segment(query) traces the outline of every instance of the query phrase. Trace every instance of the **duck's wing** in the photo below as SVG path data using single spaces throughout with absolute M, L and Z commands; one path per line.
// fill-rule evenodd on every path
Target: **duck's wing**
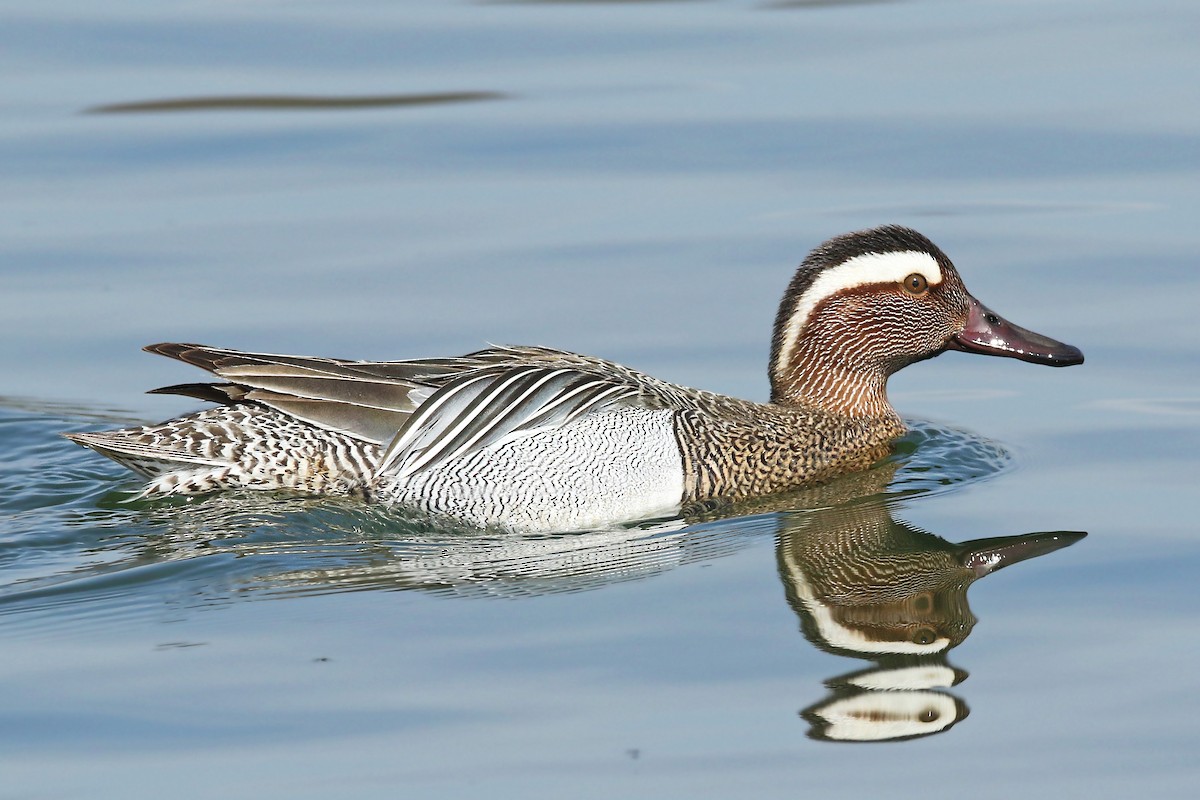
M 662 403 L 646 392 L 646 387 L 621 376 L 560 363 L 532 362 L 494 364 L 463 372 L 438 389 L 413 413 L 384 452 L 376 474 L 387 473 L 401 479 L 443 462 L 469 455 L 488 446 L 566 424 L 587 413 L 623 403 L 634 403 L 659 407 Z
M 220 402 L 255 401 L 314 425 L 387 447 L 378 469 L 404 476 L 496 443 L 542 429 L 564 425 L 586 413 L 621 402 L 656 408 L 672 407 L 683 390 L 620 365 L 567 352 L 539 347 L 493 347 L 456 358 L 374 362 L 245 352 L 190 344 L 162 343 L 144 349 L 195 365 L 228 382 L 219 384 L 183 384 L 156 390 Z
M 174 358 L 201 368 L 228 382 L 220 384 L 183 384 L 153 390 L 158 393 L 181 394 L 215 402 L 255 401 L 322 428 L 381 445 L 391 441 L 415 410 L 443 384 L 463 372 L 480 367 L 480 361 L 471 358 L 373 362 L 246 352 L 192 344 L 164 343 L 147 346 L 147 351 Z

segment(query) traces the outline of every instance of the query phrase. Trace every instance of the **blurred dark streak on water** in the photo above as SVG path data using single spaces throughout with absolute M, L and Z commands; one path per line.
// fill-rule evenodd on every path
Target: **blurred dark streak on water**
M 85 109 L 84 113 L 99 114 L 245 110 L 249 111 L 292 110 L 342 110 L 390 107 L 425 106 L 507 99 L 511 99 L 511 95 L 494 91 L 465 91 L 419 94 L 346 96 L 264 95 L 190 97 L 106 104 Z

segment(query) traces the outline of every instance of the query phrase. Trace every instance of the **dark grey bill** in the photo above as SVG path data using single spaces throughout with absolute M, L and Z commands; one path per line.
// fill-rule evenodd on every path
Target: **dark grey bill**
M 1057 367 L 1071 366 L 1083 363 L 1084 355 L 1078 348 L 1028 330 L 1009 322 L 971 297 L 969 316 L 964 330 L 952 337 L 946 347 L 966 352 L 1016 358 L 1028 362 Z

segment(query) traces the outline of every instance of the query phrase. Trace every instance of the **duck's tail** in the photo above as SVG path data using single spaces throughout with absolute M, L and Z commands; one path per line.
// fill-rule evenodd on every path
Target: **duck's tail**
M 109 431 L 64 434 L 68 439 L 92 449 L 150 480 L 141 497 L 205 493 L 238 488 L 265 489 L 288 489 L 317 494 L 346 494 L 362 491 L 372 466 L 379 456 L 379 447 L 307 425 L 272 409 L 247 404 L 213 408 L 155 426 L 133 427 Z

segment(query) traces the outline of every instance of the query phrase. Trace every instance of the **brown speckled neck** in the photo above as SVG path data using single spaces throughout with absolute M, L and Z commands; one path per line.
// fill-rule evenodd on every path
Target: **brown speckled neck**
M 781 395 L 772 398 L 773 402 L 784 407 L 822 409 L 837 417 L 852 419 L 871 420 L 894 417 L 895 413 L 888 401 L 886 391 L 887 375 L 878 370 L 868 370 L 830 363 L 825 359 L 803 352 L 790 370 L 786 381 L 779 381 Z

